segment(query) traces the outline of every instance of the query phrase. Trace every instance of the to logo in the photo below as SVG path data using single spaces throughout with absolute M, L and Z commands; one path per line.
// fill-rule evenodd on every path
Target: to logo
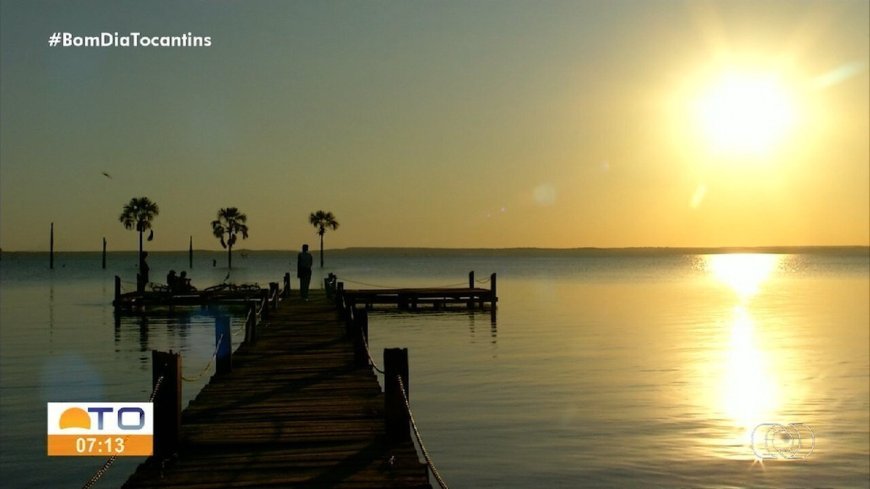
M 802 423 L 792 423 L 785 425 L 777 423 L 763 423 L 756 426 L 752 431 L 751 440 L 752 449 L 756 457 L 761 460 L 777 458 L 792 459 L 807 459 L 815 449 L 815 434 L 811 427 Z
M 153 407 L 151 403 L 47 403 L 47 447 L 48 455 L 87 456 L 125 455 L 134 456 L 144 456 L 151 455 L 153 450 Z

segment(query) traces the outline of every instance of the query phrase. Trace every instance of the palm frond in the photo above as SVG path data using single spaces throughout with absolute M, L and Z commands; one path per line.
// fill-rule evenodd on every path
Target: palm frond
M 241 234 L 243 239 L 248 239 L 248 229 L 246 225 L 247 216 L 239 211 L 236 207 L 220 208 L 217 213 L 217 219 L 211 223 L 214 236 L 219 239 L 223 248 L 233 247 L 237 241 L 237 235 Z
M 121 214 L 118 219 L 127 230 L 134 229 L 141 232 L 151 228 L 151 223 L 159 213 L 159 208 L 157 204 L 146 197 L 141 197 L 137 198 L 132 198 L 128 203 L 123 206 Z

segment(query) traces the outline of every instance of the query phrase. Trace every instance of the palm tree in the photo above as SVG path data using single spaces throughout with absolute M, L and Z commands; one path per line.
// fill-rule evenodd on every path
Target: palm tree
M 234 207 L 218 209 L 217 218 L 211 224 L 214 236 L 220 239 L 222 247 L 228 249 L 228 269 L 232 267 L 232 249 L 237 240 L 237 236 L 241 233 L 242 239 L 248 239 L 248 228 L 246 224 L 247 216 Z
M 144 269 L 143 263 L 144 259 L 143 248 L 143 235 L 145 230 L 150 230 L 152 221 L 159 213 L 159 209 L 157 204 L 146 197 L 141 197 L 137 198 L 132 198 L 123 208 L 119 220 L 127 230 L 135 229 L 139 234 L 139 267 L 140 271 Z M 137 287 L 141 291 L 144 285 L 141 278 Z M 150 242 L 153 238 L 153 229 L 147 238 Z
M 320 237 L 320 266 L 322 269 L 324 265 L 323 252 L 323 237 L 328 227 L 334 230 L 338 228 L 339 224 L 336 220 L 332 212 L 325 212 L 320 210 L 310 214 L 309 219 L 310 224 L 311 224 L 318 229 L 318 233 Z

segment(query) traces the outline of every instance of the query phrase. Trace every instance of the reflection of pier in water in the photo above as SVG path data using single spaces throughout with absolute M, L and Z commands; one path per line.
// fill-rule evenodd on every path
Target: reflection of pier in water
M 489 336 L 491 344 L 497 345 L 498 332 L 496 316 L 492 311 L 475 309 L 464 311 L 448 311 L 429 308 L 418 309 L 412 311 L 393 309 L 375 308 L 374 312 L 392 320 L 400 319 L 406 316 L 421 316 L 425 318 L 426 316 L 440 317 L 451 316 L 449 317 L 465 316 L 467 320 L 468 335 L 473 339 L 477 338 L 481 331 L 482 320 L 487 322 L 489 327 Z M 483 319 L 484 315 L 489 317 Z M 367 308 L 369 311 L 373 308 Z
M 138 352 L 145 353 L 158 347 L 151 342 L 155 339 L 155 332 L 172 340 L 173 349 L 185 350 L 193 333 L 192 328 L 202 328 L 205 335 L 212 335 L 213 325 L 216 317 L 223 316 L 229 316 L 235 318 L 243 318 L 246 311 L 244 307 L 234 306 L 230 307 L 197 308 L 177 309 L 173 311 L 154 312 L 135 314 L 126 313 L 122 314 L 116 311 L 114 315 L 114 342 L 117 348 L 125 338 L 134 335 L 138 335 Z

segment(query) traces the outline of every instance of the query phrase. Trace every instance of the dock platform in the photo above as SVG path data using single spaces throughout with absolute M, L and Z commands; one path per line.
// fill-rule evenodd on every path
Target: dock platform
M 436 309 L 445 308 L 451 305 L 459 305 L 478 304 L 482 306 L 486 304 L 492 304 L 497 300 L 489 289 L 475 288 L 433 288 L 409 289 L 353 289 L 344 291 L 348 301 L 355 305 L 365 305 L 369 307 L 376 305 L 394 305 L 401 309 L 416 309 L 422 306 L 430 306 Z
M 338 311 L 322 292 L 312 290 L 310 302 L 304 302 L 296 297 L 285 299 L 271 315 L 253 344 L 245 343 L 233 354 L 231 372 L 214 376 L 182 413 L 177 454 L 168 459 L 148 458 L 123 485 L 127 489 L 154 488 L 181 488 L 202 489 L 247 487 L 270 488 L 430 488 L 427 465 L 420 461 L 413 442 L 388 443 L 385 433 L 384 412 L 384 394 L 370 365 L 361 367 Z
M 358 305 L 364 305 L 368 308 L 378 305 L 394 305 L 400 309 L 417 309 L 422 306 L 428 306 L 436 309 L 440 309 L 457 305 L 472 308 L 478 306 L 482 309 L 488 305 L 494 311 L 497 303 L 496 274 L 490 276 L 490 289 L 475 287 L 474 273 L 469 273 L 469 287 L 438 287 L 404 288 L 358 289 L 345 289 L 341 285 L 341 292 L 351 307 Z

